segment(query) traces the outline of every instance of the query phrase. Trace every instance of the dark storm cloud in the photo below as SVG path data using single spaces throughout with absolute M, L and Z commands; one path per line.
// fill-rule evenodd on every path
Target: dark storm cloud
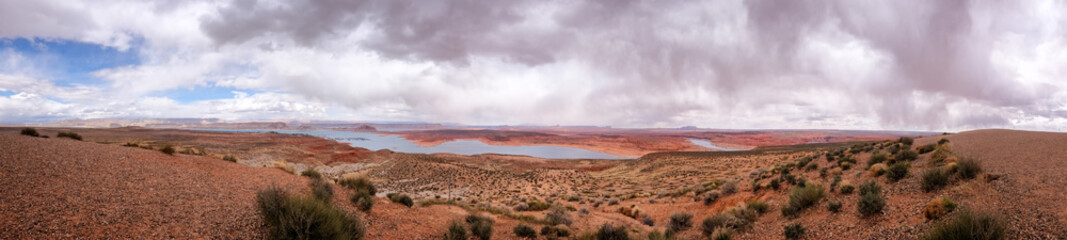
M 358 44 L 388 58 L 412 61 L 427 61 L 463 68 L 475 57 L 498 58 L 531 66 L 574 60 L 589 67 L 607 82 L 575 103 L 593 114 L 618 115 L 625 124 L 646 124 L 662 122 L 690 111 L 721 113 L 791 104 L 802 111 L 819 112 L 818 121 L 862 114 L 889 126 L 939 128 L 966 125 L 1006 124 L 1011 116 L 985 113 L 952 112 L 951 105 L 962 102 L 1001 109 L 1024 109 L 1063 90 L 1051 85 L 1039 86 L 1018 83 L 1014 74 L 995 71 L 994 52 L 998 40 L 1006 35 L 1019 34 L 1026 36 L 1036 30 L 1023 2 L 973 1 L 782 1 L 758 0 L 737 2 L 718 1 L 289 1 L 279 4 L 239 0 L 203 22 L 201 27 L 220 45 L 240 43 L 259 37 L 281 37 L 310 48 L 327 39 L 342 37 L 363 26 L 374 30 Z M 811 59 L 823 59 L 827 53 L 809 49 L 821 40 L 837 49 L 851 43 L 885 60 L 870 67 L 886 71 L 857 76 L 875 80 L 847 79 L 848 66 L 832 67 L 853 61 L 839 59 L 820 69 Z M 834 92 L 851 96 L 850 103 L 827 107 L 803 100 L 822 96 L 794 96 L 800 90 Z M 431 108 L 437 101 L 423 101 L 412 95 L 405 101 Z M 443 93 L 427 94 L 427 99 L 439 99 Z M 466 84 L 463 79 L 453 79 L 453 84 Z

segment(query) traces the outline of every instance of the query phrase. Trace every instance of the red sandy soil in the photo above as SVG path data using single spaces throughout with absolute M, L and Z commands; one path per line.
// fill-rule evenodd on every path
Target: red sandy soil
M 654 152 L 675 151 L 718 151 L 693 144 L 686 138 L 707 139 L 720 146 L 738 149 L 750 149 L 756 147 L 813 143 L 884 140 L 897 138 L 904 135 L 900 133 L 886 133 L 867 131 L 812 130 L 808 131 L 719 131 L 652 129 L 570 129 L 566 128 L 552 129 L 534 129 L 511 130 L 507 129 L 499 130 L 446 129 L 414 131 L 381 132 L 387 134 L 398 134 L 423 146 L 431 146 L 459 139 L 479 140 L 488 144 L 516 146 L 525 145 L 545 145 L 580 148 L 623 156 L 635 157 Z

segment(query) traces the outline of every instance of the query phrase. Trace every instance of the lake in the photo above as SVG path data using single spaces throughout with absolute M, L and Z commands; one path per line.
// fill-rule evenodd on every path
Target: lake
M 622 159 L 622 157 L 606 153 L 577 148 L 554 146 L 527 145 L 521 146 L 503 146 L 491 145 L 475 140 L 458 140 L 446 142 L 433 146 L 420 146 L 411 141 L 395 135 L 387 135 L 365 132 L 358 132 L 327 130 L 308 130 L 304 131 L 282 130 L 231 130 L 203 129 L 199 131 L 250 132 L 274 132 L 290 134 L 307 134 L 350 144 L 351 146 L 365 148 L 373 151 L 384 149 L 398 152 L 431 154 L 436 153 L 448 153 L 466 155 L 471 155 L 491 153 L 514 155 L 522 155 L 553 159 Z
M 701 139 L 688 138 L 688 140 L 694 144 L 707 148 L 715 149 L 723 151 L 739 151 L 744 149 L 736 149 L 724 147 L 716 145 L 709 140 Z

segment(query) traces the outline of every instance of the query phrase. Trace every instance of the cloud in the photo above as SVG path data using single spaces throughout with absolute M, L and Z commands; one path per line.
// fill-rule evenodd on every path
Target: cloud
M 1063 130 L 1067 83 L 1059 80 L 1067 76 L 1065 3 L 1058 1 L 1001 2 L 980 0 L 863 2 L 851 1 L 525 1 L 410 1 L 406 0 L 314 1 L 237 0 L 233 1 L 104 2 L 46 1 L 3 3 L 0 36 L 70 39 L 119 48 L 139 47 L 143 65 L 101 69 L 94 74 L 108 85 L 85 87 L 130 99 L 149 99 L 174 88 L 228 87 L 265 93 L 196 104 L 220 111 L 180 110 L 193 114 L 239 118 L 242 106 L 263 116 L 289 117 L 356 118 L 492 124 L 581 124 L 641 127 L 671 127 L 690 125 L 718 128 L 840 128 L 950 130 L 991 127 Z M 153 108 L 184 104 L 153 100 Z

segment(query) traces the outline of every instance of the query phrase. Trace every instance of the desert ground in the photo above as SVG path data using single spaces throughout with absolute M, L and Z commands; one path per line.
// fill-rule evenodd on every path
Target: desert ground
M 788 142 L 735 143 L 752 147 L 749 151 L 710 151 L 681 148 L 657 151 L 657 144 L 632 153 L 650 151 L 638 158 L 622 160 L 559 160 L 492 154 L 469 156 L 446 154 L 415 154 L 367 150 L 312 136 L 274 133 L 240 133 L 141 128 L 36 128 L 45 138 L 20 135 L 21 127 L 0 128 L 0 178 L 6 183 L 0 189 L 0 239 L 107 238 L 213 238 L 230 239 L 271 238 L 257 206 L 257 192 L 274 186 L 296 195 L 309 195 L 310 178 L 300 175 L 310 168 L 320 173 L 335 193 L 327 202 L 360 220 L 365 228 L 364 239 L 441 239 L 448 231 L 449 223 L 473 214 L 492 218 L 492 239 L 520 239 L 512 229 L 523 224 L 538 230 L 551 225 L 549 206 L 559 206 L 568 223 L 555 226 L 571 232 L 564 239 L 595 239 L 603 225 L 622 226 L 630 239 L 649 239 L 669 231 L 674 239 L 706 239 L 703 220 L 715 217 L 731 218 L 734 223 L 713 232 L 730 232 L 733 239 L 782 239 L 785 227 L 799 223 L 805 230 L 799 239 L 919 239 L 964 209 L 991 213 L 1002 219 L 1007 239 L 1067 239 L 1067 181 L 1062 177 L 1067 170 L 1067 134 L 1002 130 L 981 130 L 913 138 L 914 142 L 882 136 L 827 143 Z M 357 192 L 338 183 L 355 176 L 370 180 L 377 188 L 370 211 L 362 211 L 350 198 Z M 860 213 L 861 193 L 843 191 L 845 185 L 857 188 L 870 180 L 880 186 L 884 207 L 871 214 Z M 933 219 L 926 218 L 927 203 L 942 196 L 953 201 L 957 210 Z M 791 194 L 818 186 L 823 189 L 812 205 L 795 209 Z M 954 169 L 943 182 L 925 190 L 926 171 Z M 413 131 L 408 137 L 430 142 L 463 138 L 484 138 L 485 134 L 430 138 Z M 673 227 L 672 214 L 691 213 L 690 227 Z M 411 207 L 390 201 L 391 192 L 410 196 L 415 201 Z M 558 132 L 507 137 L 508 141 L 537 142 L 537 136 Z M 962 173 L 964 163 L 977 163 L 981 169 L 971 178 Z M 82 140 L 55 137 L 60 132 L 76 132 Z M 173 156 L 159 151 L 168 145 L 175 149 Z M 884 172 L 890 161 L 902 167 Z M 837 212 L 829 210 L 830 203 L 841 203 Z M 570 140 L 577 141 L 594 135 L 583 135 Z M 696 136 L 718 142 L 714 136 Z M 819 137 L 808 132 L 800 138 Z M 755 214 L 757 205 L 767 206 Z M 919 151 L 927 145 L 934 151 Z M 556 238 L 538 234 L 539 239 Z

